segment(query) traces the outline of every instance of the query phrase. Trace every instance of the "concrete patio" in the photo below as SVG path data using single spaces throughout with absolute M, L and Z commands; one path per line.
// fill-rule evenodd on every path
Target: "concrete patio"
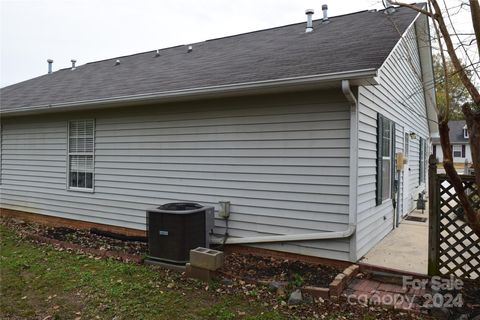
M 402 220 L 398 228 L 391 232 L 358 262 L 394 269 L 401 270 L 423 274 L 427 274 L 428 262 L 428 209 L 422 213 L 416 210 L 409 215 L 412 216 L 427 218 L 427 222 L 419 222 L 407 220 Z

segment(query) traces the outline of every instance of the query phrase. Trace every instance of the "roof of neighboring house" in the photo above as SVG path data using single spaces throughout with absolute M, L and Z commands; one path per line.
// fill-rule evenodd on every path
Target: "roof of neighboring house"
M 463 144 L 467 144 L 469 143 L 469 139 L 464 137 L 464 129 L 466 126 L 466 121 L 464 120 L 452 120 L 448 122 L 449 128 L 450 129 L 449 134 L 450 142 L 459 144 L 459 143 Z M 435 137 L 433 138 L 432 139 L 432 143 L 435 144 L 440 144 L 440 140 L 439 137 Z
M 320 20 L 313 20 L 314 32 L 305 33 L 306 22 L 231 36 L 192 44 L 193 52 L 187 52 L 188 46 L 184 45 L 161 49 L 159 57 L 155 57 L 155 50 L 137 54 L 93 62 L 78 66 L 74 71 L 68 68 L 2 88 L 0 92 L 0 104 L 2 112 L 9 112 L 33 107 L 46 108 L 55 105 L 94 101 L 116 97 L 122 98 L 138 95 L 231 85 L 255 83 L 272 80 L 333 74 L 364 70 L 377 70 L 383 63 L 409 25 L 416 19 L 417 12 L 407 8 L 398 8 L 396 12 L 390 15 L 380 11 L 365 11 L 329 18 L 330 22 L 325 24 Z M 120 60 L 120 64 L 116 65 L 116 59 Z

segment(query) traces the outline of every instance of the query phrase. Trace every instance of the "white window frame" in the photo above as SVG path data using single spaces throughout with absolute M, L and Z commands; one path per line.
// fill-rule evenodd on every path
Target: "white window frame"
M 68 191 L 83 192 L 90 193 L 94 193 L 95 187 L 95 145 L 96 127 L 96 123 L 95 119 L 76 119 L 67 121 L 67 141 L 66 172 L 66 188 Z M 92 167 L 92 187 L 90 188 L 70 187 L 70 157 L 74 155 L 91 155 L 93 164 Z M 92 134 L 93 138 L 92 152 L 81 152 L 83 153 L 75 152 L 70 152 L 70 126 L 71 122 L 75 122 L 76 121 L 92 121 L 93 130 Z
M 453 158 L 463 158 L 462 155 L 462 145 L 457 144 L 453 144 L 455 145 L 452 145 L 452 150 Z M 458 156 L 455 155 L 455 152 L 459 152 L 460 155 Z
M 379 113 L 378 112 L 377 123 L 377 163 L 376 186 L 376 205 L 378 206 L 391 201 L 394 196 L 394 182 L 395 158 L 394 156 L 395 152 L 396 126 L 393 121 Z M 390 131 L 388 136 L 389 142 L 387 146 L 388 150 L 383 147 L 385 131 L 385 124 L 389 124 Z M 389 162 L 389 171 L 384 173 L 385 167 L 384 162 Z M 388 174 L 388 185 L 384 184 L 384 180 L 385 174 Z M 384 196 L 384 192 L 387 191 L 388 187 L 388 194 Z

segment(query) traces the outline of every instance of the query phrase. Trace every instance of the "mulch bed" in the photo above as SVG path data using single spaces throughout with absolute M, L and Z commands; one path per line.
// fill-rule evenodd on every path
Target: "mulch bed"
M 333 267 L 310 264 L 297 261 L 266 257 L 256 256 L 249 254 L 232 253 L 226 256 L 224 265 L 220 272 L 228 276 L 254 281 L 259 280 L 285 282 L 298 286 L 303 285 L 321 287 L 328 287 L 330 283 L 341 270 Z M 76 248 L 80 246 L 90 252 L 90 249 L 131 255 L 142 256 L 147 253 L 148 246 L 147 242 L 121 240 L 97 234 L 94 230 L 82 230 L 65 227 L 55 227 L 13 219 L 2 219 L 2 223 L 8 226 L 24 237 L 39 241 L 52 239 L 51 244 L 57 244 L 61 241 L 72 245 Z
M 96 249 L 102 251 L 111 251 L 123 254 L 143 256 L 147 251 L 147 243 L 139 241 L 126 241 L 96 234 L 88 230 L 82 230 L 63 227 L 54 227 L 13 219 L 2 219 L 2 223 L 8 226 L 22 236 L 32 238 L 33 235 L 36 239 L 46 238 L 64 242 L 80 246 L 89 249 Z
M 287 260 L 275 258 L 257 256 L 250 254 L 243 254 L 233 253 L 225 257 L 224 265 L 220 271 L 222 273 L 231 274 L 243 279 L 250 280 L 257 280 L 286 282 L 294 284 L 298 286 L 302 285 L 320 287 L 328 287 L 331 282 L 342 270 L 329 266 L 309 264 L 304 262 Z
M 456 319 L 463 315 L 468 315 L 469 319 L 480 319 L 480 279 L 476 279 L 474 280 L 465 280 L 461 290 L 444 290 L 440 292 L 442 294 L 446 296 L 447 294 L 451 295 L 455 297 L 460 294 L 463 302 L 463 306 L 455 306 L 448 309 L 452 319 Z
M 147 252 L 147 243 L 138 241 L 126 241 L 106 236 L 96 234 L 88 230 L 79 230 L 62 227 L 48 227 L 40 231 L 40 235 L 54 239 L 81 245 L 87 248 L 91 248 L 109 251 L 115 251 L 124 253 L 142 255 Z

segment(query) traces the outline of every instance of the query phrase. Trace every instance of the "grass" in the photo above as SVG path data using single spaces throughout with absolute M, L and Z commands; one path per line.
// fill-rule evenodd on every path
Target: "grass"
M 0 318 L 5 319 L 44 318 L 49 316 L 53 319 L 88 319 L 96 318 L 105 319 L 206 319 L 285 319 L 285 316 L 267 309 L 260 302 L 250 301 L 242 294 L 217 294 L 213 289 L 205 290 L 205 284 L 194 280 L 184 279 L 178 274 L 150 266 L 130 264 L 112 260 L 99 259 L 71 252 L 59 251 L 47 246 L 37 245 L 20 239 L 10 230 L 0 224 L 0 247 L 1 282 Z
M 216 281 L 206 284 L 195 280 L 183 278 L 180 274 L 155 267 L 97 258 L 30 242 L 22 239 L 10 228 L 0 223 L 0 319 L 47 319 L 51 320 L 66 319 L 133 319 L 208 319 L 229 320 L 236 319 L 255 320 L 310 319 L 314 315 L 325 320 L 352 319 L 366 320 L 375 319 L 405 319 L 405 315 L 395 315 L 386 309 L 379 314 L 377 310 L 327 302 L 321 304 L 305 305 L 306 308 L 291 309 L 287 306 L 278 307 L 284 297 L 269 296 L 265 301 L 265 290 L 258 287 L 244 291 L 243 285 L 237 283 L 232 290 L 225 291 L 225 286 Z M 292 280 L 297 285 L 303 284 L 303 279 L 299 275 Z

